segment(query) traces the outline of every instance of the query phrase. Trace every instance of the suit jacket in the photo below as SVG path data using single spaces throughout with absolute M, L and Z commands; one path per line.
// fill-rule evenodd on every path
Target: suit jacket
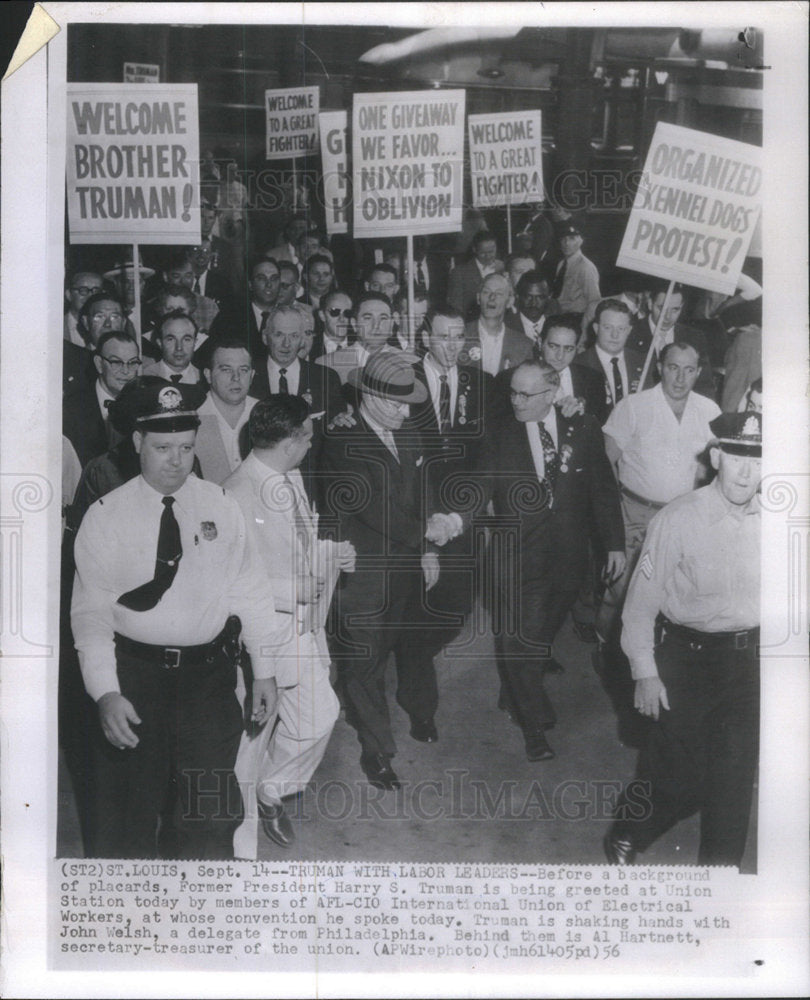
M 507 413 L 491 418 L 478 460 L 477 473 L 481 488 L 479 511 L 491 500 L 496 517 L 517 518 L 520 530 L 521 574 L 522 586 L 530 586 L 532 580 L 547 580 L 550 573 L 555 586 L 564 591 L 579 588 L 587 566 L 589 540 L 594 529 L 604 551 L 624 551 L 624 533 L 618 487 L 605 451 L 602 432 L 596 420 L 587 415 L 565 419 L 557 409 L 558 451 L 562 459 L 550 507 L 547 492 L 538 481 L 525 425 Z
M 220 269 L 212 270 L 208 269 L 205 284 L 205 296 L 215 302 L 221 311 L 224 308 L 232 307 L 233 294 L 230 282 L 225 274 Z
M 431 252 L 427 252 L 422 262 L 423 271 L 426 271 L 429 285 L 426 290 L 426 294 L 431 302 L 438 304 L 446 301 L 448 292 L 448 265 L 444 256 Z M 417 278 L 418 269 L 415 261 L 414 270 L 414 288 L 419 289 Z
M 85 391 L 95 385 L 97 374 L 93 361 L 92 351 L 68 341 L 63 341 L 63 398 L 75 392 Z
M 233 300 L 217 314 L 212 323 L 209 332 L 209 338 L 212 343 L 224 336 L 237 336 L 247 344 L 257 373 L 267 359 L 267 350 L 260 335 L 259 328 L 249 295 L 236 304 Z M 205 343 L 200 349 L 209 348 L 213 345 Z M 198 356 L 195 352 L 195 364 Z
M 592 415 L 602 427 L 609 414 L 608 399 L 608 394 L 603 371 L 597 372 L 593 369 L 580 364 L 576 361 L 569 366 L 575 396 L 584 399 L 586 413 Z
M 63 398 L 63 434 L 70 440 L 83 467 L 93 458 L 106 452 L 110 446 L 107 427 L 99 409 L 95 386 L 71 393 Z M 110 427 L 110 435 L 114 437 L 116 443 L 121 437 Z
M 516 367 L 523 361 L 531 358 L 533 354 L 533 345 L 521 330 L 505 325 L 505 329 L 499 371 Z M 465 342 L 460 359 L 462 363 L 481 368 L 481 342 L 478 329 L 478 319 L 465 324 Z
M 299 360 L 300 368 L 298 394 L 308 401 L 312 415 L 323 414 L 319 416 L 313 416 L 313 435 L 312 444 L 300 467 L 301 473 L 309 500 L 313 500 L 313 477 L 318 469 L 325 428 L 337 414 L 346 409 L 338 377 L 333 371 L 309 361 Z M 257 368 L 251 387 L 251 395 L 261 400 L 266 399 L 270 394 L 270 389 L 266 361 Z
M 577 365 L 592 370 L 602 377 L 606 412 L 602 411 L 604 415 L 603 424 L 613 407 L 612 392 L 605 375 L 594 345 L 576 356 L 576 361 L 571 365 L 572 369 Z M 645 355 L 629 349 L 625 346 L 624 357 L 629 385 L 628 389 L 630 393 L 635 392 L 639 384 L 645 361 Z M 649 371 L 642 389 L 650 388 L 654 384 L 651 373 Z
M 676 322 L 674 330 L 674 340 L 684 342 L 694 347 L 699 355 L 701 370 L 693 390 L 716 402 L 716 392 L 712 372 L 712 365 L 707 341 L 703 332 L 693 327 Z M 648 319 L 642 318 L 634 323 L 625 348 L 636 351 L 645 358 L 653 338 Z M 650 385 L 655 385 L 661 380 L 656 363 L 657 354 L 650 365 Z
M 455 267 L 449 274 L 447 285 L 447 300 L 467 321 L 478 315 L 478 307 L 477 296 L 483 282 L 480 271 L 474 258 Z
M 339 612 L 381 610 L 402 588 L 409 589 L 420 570 L 419 561 L 423 549 L 428 503 L 422 487 L 424 458 L 421 437 L 416 429 L 407 421 L 393 434 L 399 457 L 397 461 L 358 411 L 355 426 L 327 431 L 321 453 L 317 487 L 321 532 L 340 541 L 347 539 L 353 543 L 358 557 L 355 573 L 343 575 L 337 590 Z M 402 572 L 390 572 L 395 566 Z

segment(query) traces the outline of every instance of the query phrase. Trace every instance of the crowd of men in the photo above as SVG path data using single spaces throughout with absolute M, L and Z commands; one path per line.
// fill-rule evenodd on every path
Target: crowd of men
M 63 405 L 65 523 L 61 674 L 62 742 L 73 772 L 88 856 L 257 857 L 260 829 L 279 847 L 295 840 L 286 804 L 306 787 L 323 757 L 340 708 L 359 738 L 361 771 L 375 788 L 400 788 L 385 671 L 393 653 L 397 701 L 417 742 L 438 742 L 435 657 L 458 637 L 486 578 L 497 582 L 488 600 L 504 716 L 520 728 L 529 762 L 556 756 L 547 736 L 557 719 L 543 676 L 562 667 L 552 655 L 554 639 L 569 614 L 581 641 L 596 644 L 603 680 L 628 731 L 645 717 L 638 776 L 649 784 L 643 817 L 624 801 L 604 847 L 611 862 L 626 864 L 689 811 L 702 812 L 701 862 L 741 863 L 756 763 L 759 477 L 761 389 L 760 326 L 723 324 L 722 298 L 699 312 L 695 293 L 628 278 L 604 298 L 597 268 L 583 253 L 583 225 L 564 212 L 538 253 L 538 233 L 527 226 L 504 261 L 491 231 L 475 232 L 467 255 L 454 260 L 417 239 L 410 277 L 401 253 L 381 245 L 361 275 L 343 265 L 305 216 L 291 216 L 275 243 L 243 265 L 211 191 L 203 204 L 201 245 L 166 252 L 162 268 L 126 258 L 106 272 L 73 271 L 65 286 Z M 750 306 L 762 291 L 747 284 L 741 294 Z

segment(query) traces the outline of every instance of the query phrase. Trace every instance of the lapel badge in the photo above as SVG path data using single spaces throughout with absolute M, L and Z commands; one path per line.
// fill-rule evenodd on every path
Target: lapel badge
M 462 425 L 466 424 L 467 420 L 466 414 L 467 400 L 466 396 L 463 392 L 459 392 L 457 401 L 458 413 L 459 411 L 458 423 Z
M 568 471 L 568 463 L 571 457 L 573 449 L 569 444 L 564 444 L 561 449 L 560 453 L 561 459 L 560 471 L 564 473 Z
M 210 541 L 216 539 L 218 534 L 215 522 L 211 521 L 201 521 L 201 534 L 204 539 Z

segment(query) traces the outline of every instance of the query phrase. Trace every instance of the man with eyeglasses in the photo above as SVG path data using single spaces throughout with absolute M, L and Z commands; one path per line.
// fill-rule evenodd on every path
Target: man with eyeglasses
M 79 312 L 77 328 L 85 346 L 81 347 L 66 340 L 63 345 L 63 396 L 90 388 L 96 383 L 96 373 L 92 355 L 102 334 L 112 331 L 126 331 L 132 335 L 132 328 L 127 319 L 122 302 L 113 294 L 104 291 L 100 291 L 89 296 Z
M 119 331 L 108 331 L 99 338 L 93 358 L 97 379 L 92 388 L 70 394 L 65 398 L 63 408 L 63 433 L 73 445 L 82 467 L 94 457 L 102 454 L 117 443 L 120 438 L 110 423 L 108 412 L 110 403 L 117 398 L 124 386 L 139 374 L 141 362 L 136 341 L 129 334 Z
M 317 359 L 317 363 L 330 368 L 337 373 L 344 388 L 344 396 L 350 404 L 357 408 L 357 397 L 348 382 L 350 373 L 365 366 L 370 357 L 382 351 L 393 351 L 388 342 L 391 332 L 393 316 L 391 303 L 383 293 L 375 292 L 365 292 L 359 297 L 352 322 L 357 338 L 353 345 L 339 348 Z
M 344 292 L 337 290 L 328 294 L 323 298 L 321 307 L 316 315 L 320 321 L 320 333 L 317 329 L 310 357 L 317 362 L 323 355 L 329 355 L 342 348 L 348 347 L 353 342 L 352 329 L 353 306 L 351 298 Z
M 494 525 L 490 553 L 504 553 L 493 570 L 500 588 L 498 609 L 504 626 L 496 636 L 496 652 L 501 684 L 501 704 L 522 729 L 528 761 L 542 761 L 556 756 L 544 734 L 557 720 L 544 686 L 544 673 L 549 666 L 553 641 L 576 597 L 587 566 L 589 537 L 594 529 L 606 556 L 603 576 L 609 581 L 620 575 L 624 567 L 624 534 L 618 493 L 597 421 L 585 413 L 567 417 L 552 403 L 559 389 L 559 374 L 546 361 L 532 360 L 521 363 L 512 373 L 510 391 L 513 412 L 490 417 L 474 476 L 481 490 L 477 509 L 482 513 L 491 499 L 496 517 L 505 519 L 502 527 Z M 455 513 L 430 520 L 427 537 L 439 543 L 468 525 L 471 516 Z M 512 551 L 519 553 L 518 567 L 508 554 Z
M 72 275 L 65 290 L 65 298 L 67 306 L 64 316 L 63 335 L 64 339 L 80 347 L 85 347 L 85 342 L 78 329 L 78 319 L 81 308 L 90 296 L 102 290 L 103 280 L 99 273 L 88 271 L 80 271 Z

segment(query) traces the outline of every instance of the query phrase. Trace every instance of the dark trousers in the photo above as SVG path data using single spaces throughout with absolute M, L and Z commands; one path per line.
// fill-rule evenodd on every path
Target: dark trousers
M 347 721 L 356 729 L 363 753 L 380 753 L 393 756 L 396 752 L 385 689 L 385 671 L 389 655 L 409 633 L 409 616 L 419 599 L 422 573 L 413 569 L 390 569 L 378 572 L 364 572 L 365 579 L 349 580 L 354 589 L 344 596 L 339 589 L 336 594 L 338 631 L 330 640 L 330 652 L 337 665 L 339 694 L 346 711 Z M 406 711 L 416 713 L 427 712 L 432 717 L 437 699 L 435 674 L 431 658 L 428 670 L 422 671 L 424 663 L 410 659 L 403 666 L 398 663 L 398 696 Z
M 577 595 L 577 589 L 558 590 L 551 578 L 522 579 L 518 594 L 502 593 L 501 598 L 506 612 L 499 617 L 499 626 L 495 633 L 496 653 L 501 684 L 501 696 L 506 706 L 518 722 L 526 736 L 553 727 L 556 722 L 556 715 L 544 687 L 545 662 L 551 657 L 551 645 Z
M 398 683 L 397 701 L 413 720 L 431 720 L 438 706 L 438 694 L 434 658 L 460 634 L 466 617 L 472 606 L 475 583 L 472 561 L 467 552 L 469 544 L 463 536 L 450 542 L 440 554 L 440 576 L 435 586 L 426 592 L 424 582 L 413 590 L 410 602 L 406 610 L 405 623 L 395 647 Z
M 232 835 L 242 818 L 242 802 L 233 771 L 242 730 L 242 713 L 235 695 L 235 668 L 231 653 L 219 648 L 204 661 L 170 670 L 116 649 L 118 679 L 122 693 L 133 705 L 142 722 L 132 727 L 140 741 L 135 749 L 118 750 L 97 731 L 94 793 L 95 809 L 91 856 L 118 858 L 157 858 L 159 818 L 175 786 L 179 814 L 176 818 L 177 856 L 184 859 L 224 859 L 233 857 Z
M 654 652 L 660 677 L 666 689 L 670 710 L 662 710 L 658 722 L 652 725 L 638 760 L 638 785 L 629 804 L 627 796 L 618 804 L 616 833 L 628 837 L 642 851 L 681 819 L 699 810 L 702 816 L 698 864 L 739 866 L 744 853 L 758 753 L 759 713 L 759 655 L 754 645 L 742 650 L 703 646 L 666 633 Z M 649 783 L 649 798 L 643 783 Z M 641 811 L 644 817 L 633 820 Z

